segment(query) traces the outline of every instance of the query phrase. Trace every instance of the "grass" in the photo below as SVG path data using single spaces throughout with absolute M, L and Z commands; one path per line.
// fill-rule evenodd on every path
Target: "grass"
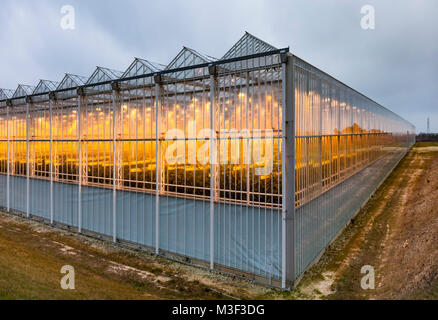
M 141 291 L 133 291 L 130 285 L 105 276 L 96 272 L 93 267 L 85 263 L 79 263 L 61 255 L 50 254 L 49 249 L 32 245 L 33 238 L 22 235 L 24 243 L 16 241 L 16 234 L 2 232 L 0 243 L 0 299 L 81 299 L 85 298 L 94 299 L 107 299 L 118 298 L 131 299 L 141 297 Z M 75 266 L 77 290 L 61 290 L 60 281 L 63 275 L 60 273 L 61 267 L 68 264 Z
M 214 291 L 204 284 L 184 278 L 178 271 L 168 267 L 169 263 L 165 261 L 158 261 L 151 256 L 140 257 L 136 253 L 121 249 L 107 250 L 99 247 L 102 243 L 84 239 L 76 239 L 74 234 L 59 234 L 55 232 L 38 232 L 8 215 L 0 212 L 0 300 L 32 299 L 67 300 L 74 299 L 110 300 L 115 299 L 129 300 L 146 299 L 213 299 L 224 298 L 221 294 Z M 60 285 L 61 278 L 65 276 L 59 272 L 64 265 L 70 265 L 75 268 L 76 284 L 76 290 L 63 290 Z M 109 267 L 115 263 L 151 273 L 151 277 L 145 278 L 131 271 L 119 272 L 111 271 Z M 62 246 L 72 247 L 74 254 L 66 254 L 61 251 Z
M 415 147 L 429 147 L 438 146 L 438 142 L 417 142 L 415 145 Z

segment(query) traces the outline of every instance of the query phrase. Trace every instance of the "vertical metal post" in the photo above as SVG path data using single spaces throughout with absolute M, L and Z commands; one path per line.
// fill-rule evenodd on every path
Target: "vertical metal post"
M 216 116 L 215 112 L 216 108 L 217 80 L 217 71 L 216 66 L 210 66 L 209 70 L 210 76 L 210 123 L 211 127 L 210 138 L 210 268 L 214 270 L 214 241 L 215 237 L 214 230 L 214 218 L 216 194 L 217 186 L 216 187 L 217 180 L 216 178 L 217 174 L 216 170 L 217 162 L 217 157 Z
M 27 102 L 26 105 L 26 216 L 29 217 L 30 215 L 30 166 L 29 159 L 30 161 L 29 142 L 29 128 L 30 102 Z
M 289 288 L 293 286 L 295 279 L 294 225 L 295 221 L 295 96 L 294 73 L 294 56 L 288 53 L 281 53 L 282 71 L 282 111 L 283 115 L 282 132 L 282 213 L 282 288 Z
M 286 63 L 282 63 L 282 120 L 283 118 L 282 125 L 282 247 L 282 288 L 286 288 L 287 270 L 287 249 L 286 232 L 287 202 L 286 177 L 286 155 L 285 151 L 286 147 L 286 94 L 287 96 L 286 87 Z
M 341 91 L 339 91 L 338 101 L 337 105 L 338 115 L 338 120 L 337 118 L 338 124 L 337 123 L 338 128 L 337 141 L 338 141 L 337 150 L 337 155 L 338 159 L 337 164 L 337 175 L 338 175 L 337 179 L 339 183 L 341 179 L 341 136 L 342 132 L 341 123 Z
M 353 152 L 355 151 L 355 147 L 354 142 L 355 144 L 354 125 L 354 115 L 353 113 L 354 111 L 351 99 L 350 100 L 350 106 L 349 104 L 350 110 L 350 122 L 351 130 L 350 139 L 350 143 L 349 145 L 350 149 L 348 153 L 350 158 L 350 164 L 349 173 L 350 175 L 350 171 L 354 172 L 353 161 L 354 157 Z
M 53 166 L 54 168 L 53 161 L 53 128 L 52 130 L 53 124 L 53 109 L 54 99 L 50 99 L 49 103 L 50 133 L 50 223 L 53 224 L 54 220 L 54 210 L 53 205 L 54 207 L 53 186 Z
M 117 89 L 117 83 L 113 83 L 112 100 L 113 124 L 113 242 L 117 242 L 117 206 L 116 208 L 117 200 L 117 178 L 116 174 L 117 170 L 116 161 L 117 161 L 116 156 L 116 122 L 117 106 L 116 108 L 117 102 L 115 101 L 119 101 L 119 93 Z
M 7 104 L 7 150 L 7 212 L 11 211 L 10 210 L 10 157 L 9 153 L 10 147 L 9 126 L 9 117 L 10 99 Z
M 78 119 L 78 168 L 79 172 L 78 183 L 78 232 L 81 233 L 82 231 L 82 210 L 81 206 L 82 198 L 81 200 L 82 192 L 82 163 L 81 140 L 82 140 L 81 133 L 81 112 L 83 100 L 82 90 L 78 89 L 78 113 L 77 111 Z
M 246 183 L 247 197 L 247 205 L 251 204 L 250 203 L 250 173 L 251 155 L 250 144 L 251 140 L 250 121 L 251 114 L 250 91 L 250 81 L 249 79 L 250 75 L 248 71 L 246 74 L 246 129 L 248 130 L 248 134 L 246 146 L 246 173 L 247 179 Z
M 159 242 L 160 238 L 159 230 L 160 226 L 160 204 L 161 178 L 162 178 L 161 171 L 161 147 L 160 143 L 161 125 L 161 88 L 161 77 L 156 75 L 155 80 L 155 95 L 156 125 L 156 201 L 155 216 L 156 214 L 155 223 L 155 250 L 157 255 L 159 254 L 159 250 L 160 246 Z
M 319 160 L 320 164 L 320 168 L 319 172 L 320 176 L 320 193 L 322 194 L 324 187 L 323 189 L 324 180 L 323 159 L 323 150 L 322 146 L 324 141 L 323 132 L 323 123 L 322 118 L 324 113 L 322 109 L 326 107 L 326 101 L 325 96 L 323 90 L 322 81 L 323 80 L 319 79 L 319 92 L 320 96 L 319 101 L 319 142 L 320 142 L 319 149 L 320 158 Z

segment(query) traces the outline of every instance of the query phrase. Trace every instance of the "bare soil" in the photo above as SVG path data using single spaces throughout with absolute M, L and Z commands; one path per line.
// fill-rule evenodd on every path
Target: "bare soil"
M 303 293 L 306 298 L 327 299 L 438 299 L 438 145 L 426 146 L 419 144 L 406 156 L 365 207 L 339 238 L 327 251 L 317 265 L 307 272 L 297 291 Z M 376 278 L 374 291 L 361 289 L 361 268 L 366 265 L 374 266 Z

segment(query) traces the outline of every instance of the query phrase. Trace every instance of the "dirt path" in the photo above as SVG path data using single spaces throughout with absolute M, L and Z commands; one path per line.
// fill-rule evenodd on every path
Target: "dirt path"
M 389 218 L 389 228 L 383 243 L 383 249 L 380 255 L 380 261 L 379 270 L 382 276 L 379 282 L 379 288 L 371 297 L 388 299 L 413 298 L 438 298 L 438 151 L 436 148 L 433 153 L 422 150 L 415 150 L 413 164 L 413 182 L 404 187 L 404 192 L 400 200 L 400 210 Z
M 334 299 L 438 299 L 438 147 L 416 147 L 410 152 L 354 221 L 326 253 L 318 264 L 307 273 L 297 291 L 303 294 L 306 298 Z M 375 290 L 363 290 L 360 285 L 362 276 L 361 268 L 366 265 L 374 266 L 376 276 Z

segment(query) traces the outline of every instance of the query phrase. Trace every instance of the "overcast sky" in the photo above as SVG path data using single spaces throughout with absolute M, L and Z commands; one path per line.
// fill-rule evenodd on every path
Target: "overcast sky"
M 417 127 L 417 131 L 426 131 L 426 117 L 431 117 L 431 130 L 438 133 L 438 1 L 434 0 L 304 0 L 300 1 L 286 0 L 281 1 L 203 0 L 126 0 L 122 1 L 102 0 L 2 0 L 0 15 L 0 87 L 15 89 L 18 83 L 36 85 L 39 79 L 60 81 L 66 72 L 86 76 L 90 76 L 96 65 L 124 71 L 136 56 L 161 63 L 168 64 L 184 45 L 219 58 L 247 31 L 279 48 L 290 47 L 291 52 L 325 71 L 409 120 Z M 361 7 L 367 3 L 375 7 L 375 30 L 365 30 L 361 28 Z M 60 11 L 64 5 L 72 5 L 75 9 L 75 30 L 63 30 L 60 23 L 63 16 Z

